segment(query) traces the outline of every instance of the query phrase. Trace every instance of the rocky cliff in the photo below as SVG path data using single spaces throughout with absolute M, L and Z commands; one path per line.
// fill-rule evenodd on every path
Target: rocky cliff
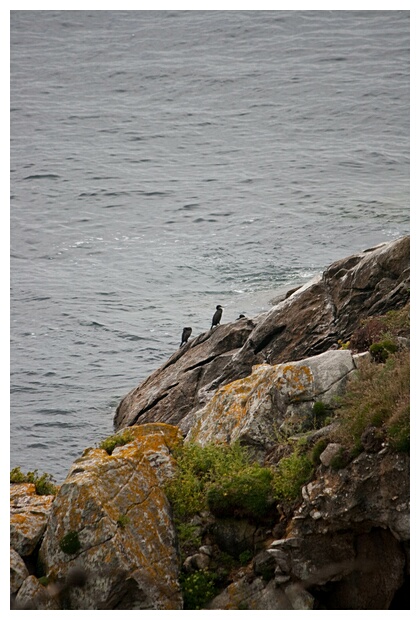
M 173 354 L 167 362 L 122 400 L 115 415 L 116 434 L 98 447 L 88 448 L 76 462 L 56 495 L 37 495 L 33 483 L 11 484 L 11 596 L 14 609 L 407 609 L 409 605 L 409 457 L 407 451 L 407 369 L 408 331 L 398 312 L 408 315 L 409 287 L 409 240 L 408 236 L 334 263 L 323 274 L 277 302 L 266 314 L 222 325 L 193 339 Z M 340 405 L 364 372 L 372 392 L 376 375 L 385 393 L 391 376 L 398 385 L 383 403 L 371 393 L 364 407 L 369 424 L 354 431 L 354 418 L 340 426 Z M 188 445 L 201 457 L 190 466 L 185 456 Z M 367 351 L 372 341 L 383 352 L 382 360 Z M 219 456 L 217 445 L 234 450 Z M 182 495 L 182 512 L 175 494 Z
M 202 407 L 213 395 L 217 388 L 250 374 L 253 366 L 264 363 L 276 364 L 298 360 L 327 351 L 340 340 L 348 340 L 362 318 L 376 315 L 403 306 L 409 299 L 409 238 L 405 237 L 393 242 L 384 244 L 336 262 L 321 274 L 282 300 L 267 312 L 252 319 L 245 318 L 199 335 L 173 354 L 165 364 L 126 396 L 117 407 L 114 423 L 116 429 L 150 421 L 156 421 L 179 425 L 186 415 Z

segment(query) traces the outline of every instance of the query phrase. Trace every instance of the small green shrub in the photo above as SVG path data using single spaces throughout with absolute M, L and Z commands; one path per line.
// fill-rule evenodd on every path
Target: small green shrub
M 122 514 L 121 516 L 120 514 L 116 522 L 118 527 L 124 529 L 124 528 L 130 521 L 128 515 Z
M 332 407 L 320 401 L 316 401 L 313 405 L 312 410 L 312 423 L 314 429 L 319 429 L 326 425 L 327 421 L 332 411 Z
M 20 467 L 16 467 L 11 470 L 10 475 L 10 483 L 21 483 L 28 482 L 27 476 L 21 471 Z
M 39 583 L 43 586 L 48 586 L 49 582 L 49 580 L 47 576 L 42 576 L 38 578 Z
M 133 441 L 134 437 L 131 432 L 127 430 L 122 433 L 110 436 L 105 439 L 99 444 L 99 448 L 105 450 L 110 456 L 116 447 L 125 445 L 130 442 Z
M 389 340 L 382 340 L 384 341 L 374 343 L 369 347 L 369 351 L 371 354 L 375 362 L 380 363 L 384 363 L 388 359 L 389 355 L 395 353 L 398 349 L 397 345 L 393 342 Z
M 310 455 L 310 459 L 312 463 L 314 466 L 318 466 L 320 463 L 320 456 L 327 446 L 329 442 L 329 440 L 325 438 L 322 438 L 315 444 Z
M 253 557 L 253 552 L 250 550 L 246 550 L 239 554 L 239 561 L 241 565 L 245 565 L 248 564 Z
M 273 475 L 270 469 L 261 467 L 257 462 L 246 467 L 243 471 L 228 475 L 210 484 L 207 493 L 207 503 L 210 510 L 216 517 L 246 517 L 258 520 L 268 513 L 273 503 L 272 488 L 271 484 Z
M 177 469 L 175 476 L 167 483 L 165 489 L 174 511 L 175 517 L 181 521 L 201 511 L 208 509 L 207 496 L 210 485 L 230 478 L 243 471 L 249 464 L 250 460 L 246 449 L 237 444 L 210 444 L 203 446 L 192 443 L 185 443 L 175 454 Z
M 196 553 L 201 545 L 201 532 L 198 526 L 192 523 L 177 519 L 174 519 L 174 524 L 176 529 L 179 549 L 182 563 L 188 556 Z
M 63 552 L 67 554 L 72 555 L 76 553 L 81 549 L 81 545 L 77 531 L 71 531 L 64 535 L 61 539 L 59 543 L 60 548 Z
M 216 592 L 215 581 L 216 583 L 216 575 L 208 571 L 199 570 L 190 574 L 182 574 L 180 578 L 180 583 L 183 595 L 184 603 L 184 609 L 191 610 L 199 610 L 215 596 Z
M 383 318 L 386 328 L 387 332 L 391 334 L 394 339 L 397 336 L 409 337 L 410 333 L 410 303 L 407 303 L 405 306 L 397 310 L 392 310 L 387 312 Z
M 304 453 L 297 447 L 290 456 L 282 458 L 278 464 L 274 475 L 273 486 L 277 497 L 288 502 L 292 502 L 298 498 L 302 487 L 311 478 L 313 471 L 313 466 L 308 455 Z
M 10 475 L 10 483 L 31 483 L 35 484 L 36 493 L 39 495 L 56 495 L 58 491 L 58 487 L 53 482 L 53 477 L 49 474 L 45 473 L 40 476 L 39 477 L 37 469 L 24 475 L 19 466 L 11 470 Z

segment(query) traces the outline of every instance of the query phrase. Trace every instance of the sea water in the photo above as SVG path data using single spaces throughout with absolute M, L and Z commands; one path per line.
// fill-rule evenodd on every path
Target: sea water
M 113 432 L 112 417 L 121 398 L 167 359 L 179 346 L 183 326 L 192 326 L 194 336 L 208 329 L 217 303 L 225 306 L 222 322 L 234 321 L 241 313 L 251 317 L 266 309 L 279 290 L 296 287 L 338 259 L 409 233 L 409 11 L 11 11 L 11 467 L 51 473 L 59 483 L 80 453 Z

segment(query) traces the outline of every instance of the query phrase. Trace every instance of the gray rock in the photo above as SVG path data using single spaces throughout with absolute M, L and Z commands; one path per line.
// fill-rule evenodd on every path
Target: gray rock
M 319 469 L 315 480 L 306 485 L 303 495 L 303 503 L 296 512 L 288 528 L 290 538 L 274 541 L 270 547 L 278 549 L 287 549 L 291 564 L 291 576 L 305 589 L 329 584 L 323 601 L 327 609 L 388 609 L 396 593 L 403 583 L 408 564 L 405 542 L 409 540 L 409 471 L 409 457 L 405 454 L 383 453 L 362 453 L 345 468 L 337 471 L 330 469 Z
M 163 471 L 168 471 L 168 454 L 179 444 L 179 430 L 159 423 L 130 428 L 132 439 L 109 455 L 103 449 L 88 449 L 73 465 L 55 500 L 40 551 L 40 557 L 50 583 L 66 582 L 71 571 L 80 570 L 86 577 L 83 587 L 71 587 L 66 596 L 67 609 L 182 609 L 182 599 L 178 579 L 178 562 L 171 508 L 161 486 L 162 477 L 156 474 L 157 463 L 161 463 Z M 151 450 L 166 457 L 161 459 L 149 459 Z
M 200 400 L 200 390 L 214 381 L 232 359 L 234 354 L 244 343 L 254 327 L 253 320 L 242 320 L 229 324 L 225 324 L 198 336 L 173 354 L 166 363 L 138 387 L 132 390 L 120 403 L 115 414 L 114 425 L 116 429 L 135 424 L 150 422 L 165 422 L 177 425 L 186 414 L 196 407 Z
M 256 555 L 253 560 L 253 570 L 256 575 L 260 575 L 265 577 L 269 575 L 273 576 L 276 567 L 276 563 L 275 559 L 267 550 L 263 550 Z
M 343 448 L 342 448 L 341 444 L 337 443 L 329 443 L 325 449 L 321 454 L 319 458 L 321 462 L 324 466 L 329 467 L 334 458 L 341 452 Z
M 39 583 L 38 579 L 33 575 L 29 575 L 25 580 L 19 590 L 16 597 L 12 603 L 12 609 L 21 610 L 59 610 L 60 606 L 57 597 L 51 595 L 47 589 Z
M 186 441 L 192 441 L 201 445 L 216 441 L 229 443 L 237 441 L 250 446 L 256 454 L 260 453 L 261 459 L 271 449 L 277 446 L 279 431 L 287 432 L 298 431 L 311 424 L 313 403 L 320 400 L 327 404 L 336 396 L 342 393 L 349 378 L 354 369 L 351 352 L 346 350 L 332 350 L 311 358 L 285 364 L 271 365 L 265 364 L 254 367 L 251 375 L 220 388 L 206 406 L 188 417 L 191 426 L 186 436 Z
M 297 610 L 306 610 L 313 609 L 314 603 L 314 597 L 308 592 L 299 584 L 294 583 L 285 587 L 285 593 L 290 602 L 292 609 Z
M 29 575 L 27 568 L 23 560 L 16 551 L 12 548 L 10 548 L 10 594 L 16 594 L 19 589 L 24 581 Z
M 185 569 L 189 572 L 200 570 L 205 570 L 209 568 L 210 562 L 210 557 L 206 554 L 202 553 L 198 553 L 193 555 L 186 558 L 183 565 Z
M 243 577 L 228 586 L 223 592 L 213 599 L 206 609 L 256 610 L 271 610 L 292 609 L 290 601 L 282 589 L 277 587 L 274 578 L 266 585 L 263 579 L 259 577 L 250 581 L 248 577 Z
M 114 420 L 115 428 L 151 421 L 159 421 L 180 425 L 186 416 L 203 407 L 213 395 L 217 388 L 250 375 L 253 366 L 267 362 L 274 365 L 299 360 L 325 352 L 340 339 L 347 340 L 359 323 L 360 319 L 404 306 L 409 298 L 409 238 L 408 236 L 335 262 L 320 275 L 299 288 L 267 312 L 255 317 L 253 321 L 245 319 L 218 327 L 202 334 L 174 353 L 165 364 L 125 397 L 118 406 Z M 332 398 L 337 384 L 332 384 L 327 398 Z M 184 422 L 183 432 L 188 432 L 190 426 Z
M 290 558 L 288 554 L 284 550 L 280 548 L 272 547 L 267 550 L 267 551 L 275 561 L 276 564 L 281 571 L 287 575 L 290 571 L 291 567 Z
M 283 573 L 283 572 L 278 566 L 275 570 L 275 572 L 274 581 L 276 585 L 281 585 L 288 582 L 291 579 L 290 575 Z
M 48 495 L 36 495 L 35 484 L 29 483 L 14 483 L 10 485 L 10 544 L 17 551 L 21 557 L 26 557 L 32 554 L 44 534 L 48 518 L 50 514 L 54 496 Z

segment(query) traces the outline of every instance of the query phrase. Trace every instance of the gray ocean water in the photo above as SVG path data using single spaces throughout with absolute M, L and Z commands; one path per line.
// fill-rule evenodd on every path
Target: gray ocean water
M 112 433 L 112 419 L 119 400 L 170 356 L 179 345 L 182 328 L 191 324 L 194 336 L 209 328 L 216 303 L 225 306 L 223 322 L 235 320 L 240 312 L 252 316 L 266 309 L 278 291 L 309 279 L 333 261 L 409 232 L 409 11 L 11 11 L 11 467 L 49 472 L 62 483 L 72 462 L 87 448 Z

